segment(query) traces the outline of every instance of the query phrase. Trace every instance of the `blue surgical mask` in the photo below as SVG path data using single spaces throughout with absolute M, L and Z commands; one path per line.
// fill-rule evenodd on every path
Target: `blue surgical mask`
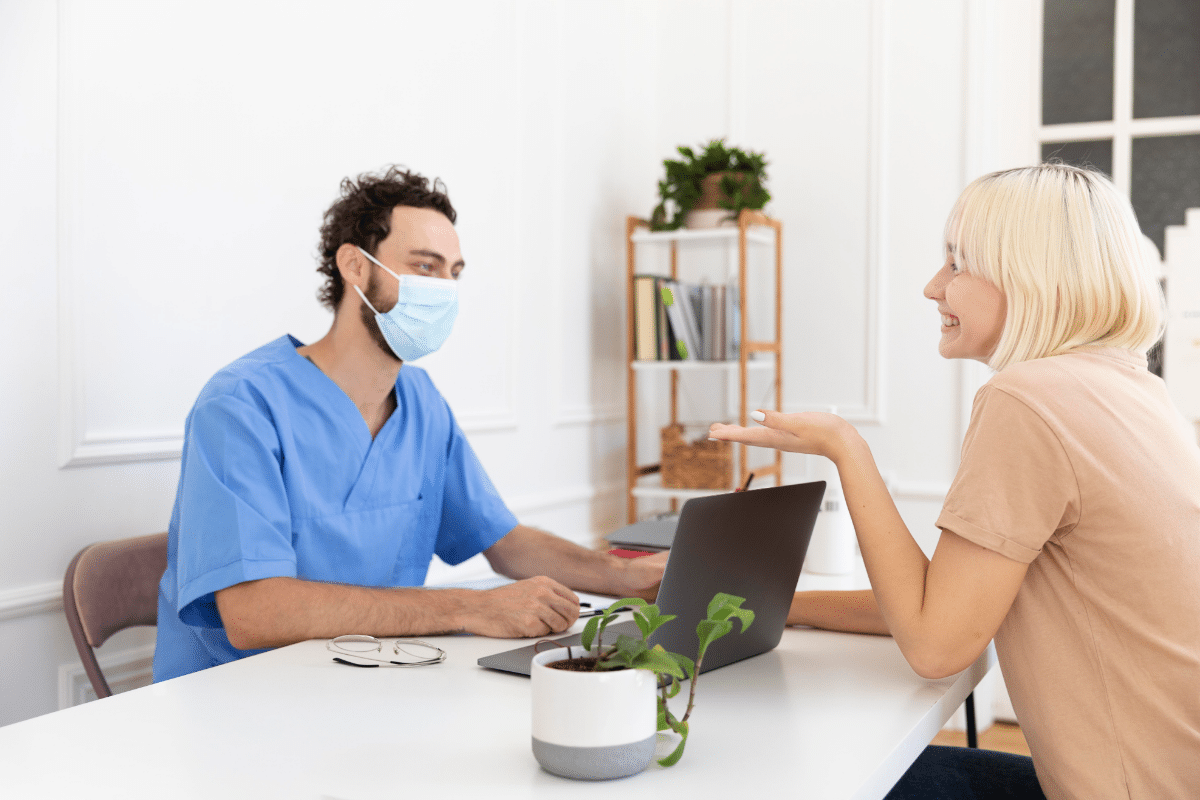
M 437 350 L 446 340 L 453 326 L 458 310 L 458 287 L 455 280 L 415 275 L 397 275 L 360 247 L 361 253 L 399 281 L 397 303 L 387 314 L 377 311 L 360 289 L 354 286 L 362 299 L 375 314 L 375 319 L 385 339 L 396 356 L 403 362 L 413 361 Z

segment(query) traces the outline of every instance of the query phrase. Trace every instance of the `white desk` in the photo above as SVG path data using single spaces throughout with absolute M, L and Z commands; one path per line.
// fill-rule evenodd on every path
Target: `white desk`
M 417 669 L 356 669 L 332 663 L 323 641 L 306 642 L 196 674 L 0 728 L 0 788 L 11 798 L 336 798 L 340 800 L 409 797 L 437 800 L 444 798 L 614 797 L 615 784 L 573 782 L 542 772 L 530 752 L 529 679 L 479 668 L 475 659 L 515 643 L 470 636 L 433 638 L 450 653 L 445 664 Z M 793 786 L 800 796 L 829 800 L 882 797 L 995 662 L 991 648 L 960 676 L 931 682 L 915 676 L 890 638 L 788 628 L 776 651 L 702 675 L 688 748 L 679 764 L 666 770 L 653 763 L 644 773 L 619 781 L 621 791 L 645 798 L 676 790 L 693 797 L 755 797 Z M 686 691 L 671 702 L 684 707 Z

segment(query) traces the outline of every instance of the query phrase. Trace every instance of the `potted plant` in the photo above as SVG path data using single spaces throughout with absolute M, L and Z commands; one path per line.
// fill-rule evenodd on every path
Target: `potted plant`
M 680 146 L 676 148 L 683 160 L 664 160 L 665 179 L 659 182 L 660 203 L 651 213 L 650 226 L 653 231 L 672 230 L 682 227 L 714 227 L 737 216 L 742 209 L 762 209 L 771 198 L 764 185 L 766 161 L 762 153 L 746 152 L 737 148 L 726 148 L 723 139 L 714 139 L 697 155 L 691 147 Z
M 740 621 L 742 632 L 753 622 L 754 612 L 741 608 L 744 598 L 718 592 L 708 606 L 707 617 L 696 626 L 699 645 L 696 660 L 646 643 L 649 635 L 676 616 L 660 614 L 658 607 L 638 598 L 619 599 L 585 626 L 580 648 L 557 648 L 536 654 L 532 667 L 532 746 L 536 759 L 548 771 L 565 777 L 594 780 L 624 777 L 644 770 L 653 758 L 658 731 L 670 730 L 682 737 L 672 753 L 658 762 L 663 766 L 672 766 L 681 758 L 689 731 L 689 720 L 694 707 L 699 668 L 709 645 L 732 630 L 734 617 Z M 632 607 L 640 638 L 623 634 L 606 647 L 602 636 L 619 611 Z M 684 679 L 692 680 L 685 714 L 676 719 L 666 702 L 678 694 Z

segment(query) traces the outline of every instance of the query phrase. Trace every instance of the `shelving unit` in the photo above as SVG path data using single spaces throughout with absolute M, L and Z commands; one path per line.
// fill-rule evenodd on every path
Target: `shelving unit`
M 775 409 L 782 407 L 782 223 L 756 211 L 742 210 L 735 226 L 711 229 L 650 232 L 648 221 L 632 216 L 627 217 L 627 355 L 628 371 L 627 394 L 627 506 L 629 523 L 638 521 L 638 499 L 668 499 L 673 510 L 680 500 L 712 495 L 731 490 L 685 489 L 666 488 L 661 485 L 661 462 L 638 465 L 638 376 L 666 372 L 670 374 L 669 417 L 671 425 L 678 422 L 678 394 L 680 373 L 707 370 L 736 372 L 738 379 L 738 422 L 745 427 L 749 419 L 747 386 L 750 373 L 765 370 L 774 370 Z M 637 245 L 654 244 L 669 247 L 669 273 L 663 277 L 678 279 L 681 243 L 714 241 L 737 242 L 737 275 L 740 329 L 738 359 L 726 361 L 638 361 L 635 357 L 634 275 L 641 274 L 637 268 Z M 750 244 L 774 248 L 774 340 L 751 340 L 748 336 L 748 298 L 747 255 Z M 772 465 L 754 467 L 756 479 L 771 475 L 779 486 L 782 478 L 782 454 L 776 451 Z M 745 446 L 735 443 L 736 485 L 741 485 L 749 474 Z

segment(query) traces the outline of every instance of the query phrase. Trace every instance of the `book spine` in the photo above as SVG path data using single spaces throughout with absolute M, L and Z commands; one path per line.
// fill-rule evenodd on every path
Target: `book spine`
M 741 311 L 737 283 L 731 283 L 726 291 L 727 301 L 727 329 L 728 333 L 727 340 L 728 349 L 726 359 L 731 360 L 738 360 L 740 351 L 740 317 Z
M 696 360 L 698 352 L 697 345 L 688 324 L 685 309 L 689 304 L 682 291 L 679 283 L 675 281 L 664 281 L 662 289 L 662 299 L 676 344 L 676 350 L 680 360 Z
M 700 295 L 698 286 L 682 283 L 677 283 L 679 290 L 678 294 L 683 296 L 678 304 L 681 308 L 689 339 L 689 346 L 694 354 L 694 360 L 701 360 L 705 358 L 699 322 L 701 312 L 700 307 Z
M 715 297 L 712 285 L 702 284 L 699 289 L 701 313 L 699 317 L 703 356 L 705 360 L 713 361 L 720 360 L 720 355 L 716 349 L 716 341 L 715 336 L 717 328 L 716 323 Z
M 728 349 L 726 325 L 726 287 L 722 284 L 711 286 L 713 295 L 712 305 L 714 313 L 713 345 L 714 359 L 719 360 L 728 360 Z

